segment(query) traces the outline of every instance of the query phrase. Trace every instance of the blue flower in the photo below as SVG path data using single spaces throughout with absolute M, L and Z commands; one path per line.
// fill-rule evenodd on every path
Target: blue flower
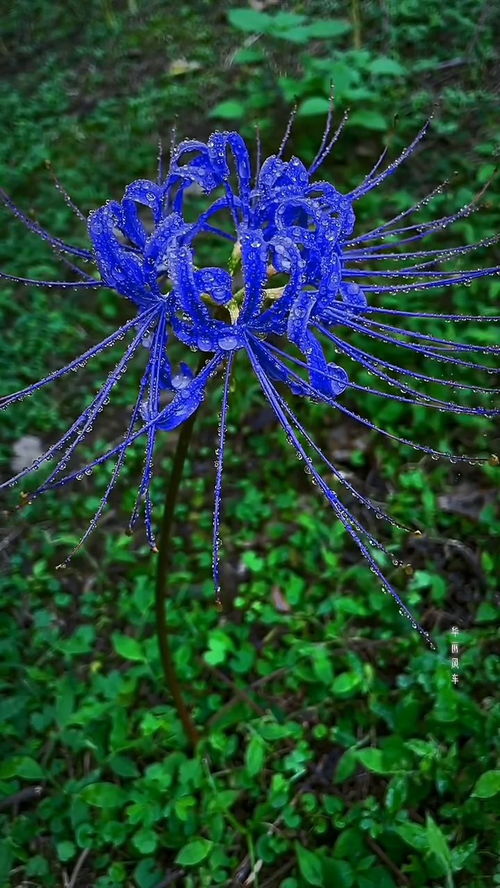
M 406 328 L 407 320 L 434 318 L 450 323 L 499 319 L 418 310 L 414 293 L 462 284 L 500 272 L 497 267 L 454 272 L 435 269 L 437 264 L 492 243 L 495 239 L 449 249 L 418 250 L 419 241 L 474 211 L 475 203 L 434 222 L 407 222 L 438 190 L 365 234 L 355 234 L 357 202 L 388 179 L 409 156 L 425 134 L 426 126 L 394 162 L 384 167 L 385 152 L 357 189 L 347 194 L 314 176 L 340 134 L 342 126 L 330 137 L 330 119 L 317 155 L 308 169 L 297 157 L 283 160 L 284 141 L 277 156 L 268 157 L 253 173 L 248 148 L 238 133 L 214 133 L 207 142 L 188 140 L 179 145 L 172 156 L 168 175 L 157 182 L 139 179 L 127 187 L 121 201 L 111 201 L 91 213 L 87 221 L 91 250 L 74 247 L 53 236 L 18 210 L 4 194 L 6 206 L 60 255 L 77 281 L 43 282 L 2 274 L 6 279 L 37 286 L 111 288 L 134 304 L 135 315 L 128 323 L 65 367 L 0 401 L 3 408 L 80 366 L 128 334 L 132 338 L 98 394 L 63 436 L 32 464 L 2 486 L 11 486 L 57 455 L 57 466 L 29 499 L 66 484 L 114 457 L 115 467 L 99 507 L 79 545 L 96 526 L 121 471 L 129 447 L 141 437 L 145 442 L 145 461 L 130 522 L 132 530 L 143 510 L 148 541 L 155 548 L 150 488 L 157 434 L 179 427 L 201 406 L 210 380 L 223 370 L 222 406 L 216 466 L 213 559 L 215 585 L 218 590 L 222 481 L 231 372 L 238 352 L 244 352 L 280 425 L 310 476 L 399 608 L 427 638 L 382 572 L 370 549 L 386 550 L 345 505 L 317 468 L 318 462 L 365 507 L 392 524 L 402 526 L 354 488 L 310 437 L 282 392 L 328 405 L 367 427 L 435 458 L 450 455 L 388 432 L 368 418 L 352 411 L 341 397 L 347 389 L 452 413 L 491 417 L 499 410 L 466 406 L 425 392 L 416 386 L 428 382 L 479 393 L 496 391 L 410 370 L 397 357 L 409 351 L 433 362 L 487 371 L 491 368 L 462 355 L 498 354 L 499 349 L 437 337 Z M 71 458 L 92 427 L 133 358 L 145 346 L 145 366 L 123 440 L 78 470 L 66 471 Z M 202 266 L 198 260 L 200 239 L 209 234 L 233 245 L 228 267 Z M 168 346 L 174 340 L 207 357 L 197 373 L 185 362 L 173 369 Z M 187 221 L 186 194 L 194 184 L 207 195 L 207 208 L 193 221 Z M 345 368 L 357 364 L 388 388 L 367 387 L 353 381 Z M 395 356 L 392 363 L 372 353 L 377 342 L 391 345 Z M 367 346 L 353 345 L 344 333 L 349 330 L 370 340 Z M 94 262 L 100 280 L 81 268 L 81 262 Z M 399 298 L 398 309 L 384 305 L 385 295 Z M 171 401 L 164 407 L 162 390 L 169 390 Z

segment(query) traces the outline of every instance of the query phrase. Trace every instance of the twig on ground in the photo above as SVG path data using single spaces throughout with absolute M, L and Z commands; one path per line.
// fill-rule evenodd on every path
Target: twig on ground
M 0 810 L 11 807 L 16 807 L 21 804 L 35 800 L 38 801 L 41 797 L 44 790 L 42 785 L 37 785 L 35 786 L 27 787 L 5 798 L 0 800 Z
M 65 888 L 75 888 L 79 874 L 81 870 L 86 859 L 90 853 L 91 848 L 85 848 L 79 856 L 74 868 L 70 879 L 66 882 Z
M 265 711 L 256 703 L 252 699 L 246 690 L 238 687 L 234 681 L 227 676 L 220 670 L 216 667 L 203 663 L 215 677 L 233 689 L 234 694 L 236 699 L 244 700 L 259 716 L 265 715 Z
M 406 885 L 410 885 L 410 881 L 405 874 L 401 872 L 391 859 L 379 845 L 369 836 L 365 836 L 367 843 L 382 861 L 392 872 L 397 878 L 400 884 Z

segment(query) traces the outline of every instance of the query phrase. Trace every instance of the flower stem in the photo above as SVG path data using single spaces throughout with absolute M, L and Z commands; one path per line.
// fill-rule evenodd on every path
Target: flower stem
M 192 748 L 195 749 L 201 738 L 188 710 L 176 672 L 171 649 L 166 614 L 166 605 L 168 585 L 168 572 L 171 550 L 171 537 L 174 520 L 175 507 L 184 464 L 192 434 L 196 411 L 181 427 L 170 476 L 166 491 L 164 507 L 160 531 L 160 537 L 156 577 L 155 598 L 156 628 L 161 662 L 167 686 L 171 694 L 186 735 Z

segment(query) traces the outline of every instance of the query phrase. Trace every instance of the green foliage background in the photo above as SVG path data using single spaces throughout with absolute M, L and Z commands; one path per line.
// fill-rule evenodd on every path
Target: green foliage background
M 163 688 L 152 614 L 153 559 L 140 533 L 132 541 L 124 533 L 142 460 L 140 448 L 127 460 L 125 479 L 102 525 L 65 571 L 54 571 L 92 517 L 109 478 L 108 468 L 17 513 L 15 495 L 6 501 L 0 555 L 1 628 L 0 885 L 81 888 L 208 886 L 391 888 L 401 885 L 480 888 L 500 882 L 498 863 L 498 662 L 494 652 L 498 603 L 498 506 L 495 468 L 432 462 L 315 405 L 299 407 L 308 429 L 353 482 L 423 534 L 406 537 L 365 519 L 400 561 L 413 563 L 413 575 L 386 563 L 383 567 L 439 645 L 433 654 L 398 613 L 309 483 L 242 362 L 232 394 L 224 494 L 224 613 L 215 610 L 211 580 L 211 512 L 219 389 L 215 386 L 199 416 L 181 497 L 169 607 L 177 667 L 195 720 L 206 732 L 197 757 L 190 757 L 177 716 Z M 474 0 L 405 0 L 257 3 L 237 9 L 227 2 L 101 1 L 19 0 L 1 15 L 0 170 L 4 187 L 54 233 L 84 244 L 86 234 L 54 187 L 47 160 L 84 212 L 120 194 L 130 180 L 154 175 L 157 139 L 176 123 L 179 137 L 207 137 L 212 127 L 237 127 L 250 137 L 259 124 L 266 152 L 277 150 L 293 102 L 299 108 L 290 148 L 307 161 L 316 153 L 333 80 L 339 116 L 350 105 L 353 116 L 323 173 L 341 188 L 354 187 L 389 138 L 393 154 L 409 141 L 437 101 L 440 107 L 427 144 L 384 190 L 370 195 L 359 208 L 359 226 L 394 215 L 447 176 L 453 184 L 425 210 L 428 219 L 464 205 L 493 177 L 498 153 L 498 59 L 495 55 L 494 5 Z M 129 317 L 120 299 L 4 285 L 0 294 L 2 317 L 2 389 L 12 391 L 60 366 Z M 1 460 L 6 478 L 15 442 L 29 433 L 50 444 L 89 399 L 114 358 L 106 355 L 83 371 L 4 415 Z M 351 397 L 345 402 L 375 418 L 388 431 L 461 453 L 487 455 L 499 446 L 490 422 Z M 54 279 L 61 272 L 53 254 L 4 212 L 0 252 L 5 271 Z M 478 212 L 457 224 L 439 243 L 469 243 L 499 231 L 498 185 L 493 181 Z M 85 450 L 89 457 L 120 434 L 137 378 L 133 367 Z M 500 285 L 494 277 L 453 293 L 458 311 L 495 315 Z M 175 443 L 174 434 L 161 442 L 154 490 L 158 503 Z M 451 626 L 459 626 L 459 684 L 451 684 Z M 494 343 L 492 328 L 462 326 L 460 335 L 479 344 Z M 477 264 L 500 262 L 498 247 L 477 253 Z M 436 310 L 449 303 L 450 293 L 436 297 Z

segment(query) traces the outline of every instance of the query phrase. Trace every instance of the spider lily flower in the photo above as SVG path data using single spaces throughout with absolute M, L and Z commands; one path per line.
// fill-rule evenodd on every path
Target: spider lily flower
M 133 336 L 104 385 L 66 433 L 29 467 L 2 485 L 9 487 L 58 454 L 62 454 L 47 480 L 29 498 L 65 485 L 113 458 L 116 462 L 102 501 L 79 546 L 96 526 L 121 471 L 130 446 L 138 439 L 145 441 L 145 461 L 130 522 L 132 530 L 143 510 L 149 546 L 156 548 L 150 492 L 155 447 L 159 434 L 182 425 L 202 404 L 210 380 L 224 373 L 216 464 L 213 551 L 214 581 L 218 594 L 222 484 L 231 374 L 239 352 L 244 352 L 277 419 L 305 469 L 399 608 L 431 643 L 382 572 L 371 550 L 386 551 L 325 480 L 324 471 L 332 472 L 338 486 L 392 525 L 403 527 L 355 488 L 310 437 L 282 391 L 325 404 L 367 427 L 434 458 L 471 461 L 469 457 L 447 454 L 390 432 L 348 407 L 342 396 L 347 389 L 385 399 L 461 414 L 492 417 L 500 411 L 480 406 L 472 407 L 426 392 L 422 382 L 482 394 L 499 391 L 408 369 L 400 359 L 409 353 L 447 367 L 492 371 L 475 358 L 476 353 L 495 355 L 500 349 L 432 335 L 407 328 L 408 321 L 434 319 L 453 325 L 465 321 L 496 321 L 500 318 L 417 310 L 415 293 L 463 284 L 500 272 L 497 266 L 456 272 L 437 270 L 435 265 L 496 242 L 496 238 L 450 249 L 418 249 L 419 241 L 475 211 L 476 202 L 434 222 L 406 224 L 440 189 L 365 234 L 355 234 L 357 201 L 386 181 L 411 154 L 425 134 L 426 126 L 395 161 L 384 167 L 385 151 L 357 189 L 344 195 L 328 182 L 316 179 L 316 173 L 338 137 L 344 122 L 332 136 L 330 115 L 318 153 L 308 169 L 296 156 L 286 161 L 282 157 L 288 131 L 277 155 L 268 158 L 253 172 L 248 148 L 238 133 L 214 133 L 207 142 L 188 140 L 179 145 L 172 156 L 168 175 L 157 182 L 141 179 L 128 186 L 121 201 L 111 201 L 90 214 L 87 225 L 92 251 L 71 246 L 51 235 L 4 199 L 8 207 L 68 263 L 76 282 L 42 282 L 3 274 L 3 278 L 33 285 L 110 288 L 134 304 L 135 317 L 75 361 L 21 391 L 0 400 L 3 408 L 79 367 L 127 335 Z M 76 470 L 65 471 L 77 448 L 86 437 L 142 344 L 148 354 L 123 441 Z M 227 267 L 203 266 L 198 259 L 198 238 L 209 234 L 234 244 Z M 196 374 L 185 361 L 174 371 L 169 358 L 169 345 L 174 340 L 207 357 Z M 199 186 L 211 202 L 195 221 L 186 221 L 185 197 L 191 185 Z M 358 384 L 346 371 L 354 363 L 370 374 L 382 388 Z M 395 357 L 391 362 L 376 353 L 378 344 L 390 345 Z M 97 280 L 79 265 L 92 260 L 101 278 Z M 366 345 L 352 345 L 345 330 L 366 338 Z M 171 402 L 163 407 L 161 390 L 171 391 Z

